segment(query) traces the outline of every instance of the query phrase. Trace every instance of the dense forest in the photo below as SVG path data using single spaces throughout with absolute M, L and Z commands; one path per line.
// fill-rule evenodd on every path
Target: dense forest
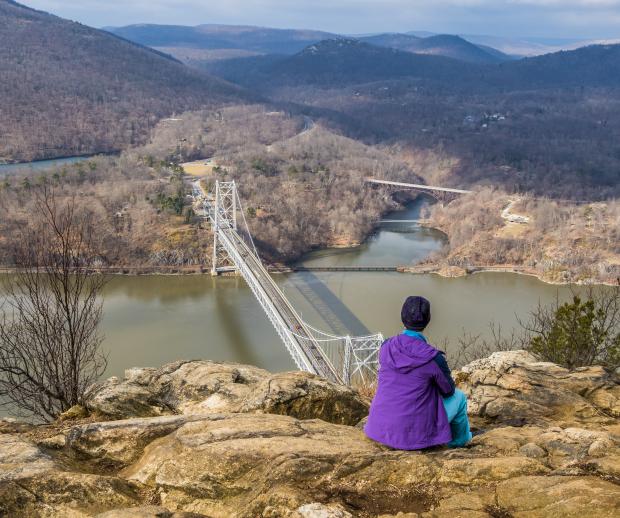
M 141 143 L 146 139 L 158 120 L 177 112 L 241 100 L 250 97 L 238 88 L 186 66 L 170 57 L 103 32 L 27 8 L 9 0 L 0 0 L 0 140 L 0 161 L 26 160 L 114 151 Z
M 274 262 L 289 261 L 315 247 L 352 245 L 365 240 L 383 213 L 397 205 L 386 191 L 364 188 L 363 177 L 370 176 L 472 189 L 476 194 L 433 209 L 428 222 L 446 231 L 451 244 L 434 260 L 448 266 L 523 264 L 555 280 L 594 278 L 608 280 L 617 275 L 620 180 L 620 45 L 599 45 L 527 59 L 507 61 L 499 54 L 454 38 L 387 35 L 366 40 L 330 37 L 283 56 L 268 53 L 294 39 L 300 47 L 324 34 L 300 31 L 262 31 L 258 28 L 202 26 L 187 34 L 182 26 L 157 29 L 152 45 L 183 45 L 193 69 L 162 53 L 121 38 L 24 7 L 9 0 L 0 0 L 0 71 L 0 162 L 124 150 L 118 157 L 99 157 L 38 176 L 0 178 L 2 264 L 10 261 L 11 244 L 31 216 L 33 190 L 42 182 L 52 182 L 64 196 L 76 196 L 100 214 L 102 235 L 107 244 L 101 265 L 179 266 L 205 264 L 209 253 L 209 233 L 193 212 L 181 163 L 210 157 L 216 165 L 211 179 L 238 179 L 249 224 L 264 257 Z M 526 233 L 508 225 L 500 214 L 512 202 L 530 218 Z M 453 58 L 436 54 L 433 45 L 451 47 L 474 53 Z M 152 37 L 153 26 L 133 27 L 126 36 Z M 204 52 L 221 51 L 235 51 L 204 61 Z M 495 59 L 474 59 L 481 51 L 492 53 Z
M 118 157 L 98 157 L 41 174 L 8 178 L 0 184 L 0 211 L 4 216 L 0 222 L 0 264 L 10 264 L 11 252 L 22 228 L 37 218 L 32 209 L 37 186 L 44 182 L 56 187 L 63 197 L 77 196 L 80 203 L 97 212 L 98 228 L 106 253 L 100 258 L 102 266 L 180 267 L 190 265 L 208 266 L 210 255 L 210 233 L 207 225 L 194 215 L 189 197 L 189 181 L 179 163 L 201 157 L 212 156 L 218 165 L 209 181 L 232 179 L 238 180 L 250 228 L 264 257 L 272 261 L 290 260 L 315 247 L 356 244 L 365 239 L 383 212 L 398 205 L 382 192 L 364 187 L 363 178 L 370 175 L 420 181 L 403 161 L 392 158 L 388 152 L 336 134 L 319 126 L 304 128 L 304 119 L 260 105 L 225 107 L 217 112 L 205 111 L 184 113 L 175 121 L 163 121 L 156 127 L 148 144 L 125 151 Z
M 252 58 L 229 60 L 209 67 L 212 72 L 240 84 L 251 84 L 272 99 L 305 107 L 343 133 L 368 143 L 400 147 L 406 154 L 428 150 L 459 163 L 444 180 L 448 185 L 465 187 L 483 183 L 514 191 L 524 191 L 565 199 L 604 199 L 620 195 L 620 156 L 617 144 L 620 140 L 620 78 L 616 64 L 620 58 L 620 45 L 596 46 L 497 65 L 476 65 L 434 56 L 418 56 L 348 40 L 330 40 L 311 47 L 292 57 L 278 59 Z

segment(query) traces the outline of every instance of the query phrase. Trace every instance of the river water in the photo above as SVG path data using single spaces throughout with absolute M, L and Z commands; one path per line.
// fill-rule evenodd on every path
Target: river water
M 241 278 L 225 277 L 215 278 L 205 276 L 115 276 L 105 291 L 103 330 L 106 338 L 103 345 L 109 360 L 106 376 L 122 376 L 125 369 L 135 366 L 156 366 L 179 359 L 206 359 L 247 363 L 274 371 L 294 369 L 292 361 L 250 290 Z M 523 317 L 540 301 L 552 301 L 558 291 L 563 298 L 569 294 L 569 289 L 547 285 L 531 277 L 504 273 L 484 273 L 456 279 L 448 279 L 433 275 L 416 275 L 387 272 L 300 272 L 276 275 L 275 279 L 307 322 L 326 331 L 354 335 L 382 332 L 386 336 L 400 332 L 400 307 L 405 297 L 412 294 L 424 295 L 432 302 L 432 319 L 427 334 L 436 344 L 446 338 L 453 342 L 464 332 L 487 334 L 492 321 L 509 330 L 517 325 L 517 315 Z M 324 250 L 310 254 L 301 262 L 308 266 L 352 265 L 387 266 L 415 263 L 445 245 L 445 235 L 435 230 L 423 228 L 414 223 L 386 223 L 361 247 L 345 250 Z M 390 219 L 417 219 L 426 200 L 419 199 L 406 210 L 386 217 Z
M 46 171 L 59 166 L 71 164 L 86 160 L 91 157 L 69 157 L 67 158 L 61 158 L 24 163 L 10 164 L 0 164 L 0 178 L 6 176 L 11 176 L 19 174 L 29 174 Z
M 136 366 L 158 366 L 169 361 L 200 358 L 253 364 L 272 371 L 294 369 L 294 364 L 243 279 L 205 276 L 161 276 L 127 277 L 115 277 L 106 290 L 103 330 L 106 336 L 104 346 L 110 358 L 106 375 L 122 375 L 125 368 Z M 551 302 L 559 291 L 561 297 L 569 296 L 569 288 L 546 285 L 532 277 L 503 273 L 483 273 L 456 279 L 446 279 L 438 276 L 375 272 L 298 273 L 275 275 L 276 280 L 306 321 L 318 328 L 344 334 L 363 334 L 380 331 L 387 336 L 400 331 L 400 307 L 405 297 L 412 294 L 422 294 L 432 302 L 432 321 L 426 334 L 437 343 L 446 338 L 453 342 L 465 331 L 477 334 L 489 334 L 489 322 L 500 324 L 506 332 L 517 325 L 517 315 L 523 317 L 540 301 Z M 443 246 L 446 237 L 439 232 L 408 223 L 386 224 L 361 247 L 350 250 L 331 250 L 312 253 L 303 260 L 304 265 L 400 265 L 418 261 Z M 418 219 L 422 201 L 416 201 L 406 211 L 390 215 L 390 219 Z

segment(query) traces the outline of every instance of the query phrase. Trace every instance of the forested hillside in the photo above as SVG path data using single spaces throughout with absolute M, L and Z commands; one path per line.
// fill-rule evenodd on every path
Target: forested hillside
M 617 144 L 620 136 L 620 45 L 593 46 L 571 51 L 493 65 L 468 63 L 439 56 L 422 56 L 350 40 L 324 40 L 291 57 L 266 57 L 232 60 L 211 66 L 213 73 L 260 91 L 264 96 L 302 106 L 316 117 L 322 117 L 348 135 L 369 142 L 398 146 L 406 154 L 415 154 L 422 150 L 431 151 L 456 165 L 439 178 L 426 178 L 430 182 L 441 181 L 451 186 L 471 187 L 477 183 L 485 183 L 515 191 L 529 191 L 539 195 L 582 200 L 617 196 L 620 188 L 620 156 Z
M 444 82 L 448 83 L 460 77 L 467 78 L 480 74 L 478 66 L 440 56 L 419 55 L 400 50 L 372 45 L 352 38 L 336 38 L 322 41 L 308 47 L 293 56 L 268 56 L 231 60 L 211 65 L 208 69 L 213 73 L 244 85 L 253 85 L 266 91 L 270 88 L 286 85 L 315 85 L 321 87 L 334 87 L 408 77 L 414 77 L 439 83 Z
M 41 159 L 51 157 L 113 151 L 142 142 L 160 118 L 185 110 L 245 99 L 246 95 L 238 88 L 183 65 L 172 58 L 98 30 L 30 9 L 9 0 L 0 1 L 0 161 Z

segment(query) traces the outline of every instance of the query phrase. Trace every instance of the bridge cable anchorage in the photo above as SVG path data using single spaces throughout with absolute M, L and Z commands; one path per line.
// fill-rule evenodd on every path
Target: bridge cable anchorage
M 298 368 L 318 375 L 336 383 L 347 384 L 368 384 L 375 382 L 378 366 L 378 352 L 384 340 L 381 333 L 361 337 L 339 336 L 324 332 L 304 322 L 286 296 L 270 276 L 259 257 L 245 218 L 236 183 L 216 181 L 214 193 L 210 194 L 203 190 L 199 180 L 191 184 L 195 203 L 195 212 L 209 222 L 214 233 L 212 275 L 229 272 L 238 272 L 246 281 Z M 238 226 L 237 212 L 242 213 L 243 231 Z

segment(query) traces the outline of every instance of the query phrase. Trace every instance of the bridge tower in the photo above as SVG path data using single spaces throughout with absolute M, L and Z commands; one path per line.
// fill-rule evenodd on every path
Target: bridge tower
M 214 234 L 212 265 L 211 275 L 216 276 L 221 273 L 232 272 L 236 272 L 238 269 L 234 262 L 221 243 L 218 234 L 218 229 L 223 228 L 229 228 L 237 231 L 237 189 L 235 181 L 227 182 L 217 181 L 215 188 L 215 197 L 213 221 Z

